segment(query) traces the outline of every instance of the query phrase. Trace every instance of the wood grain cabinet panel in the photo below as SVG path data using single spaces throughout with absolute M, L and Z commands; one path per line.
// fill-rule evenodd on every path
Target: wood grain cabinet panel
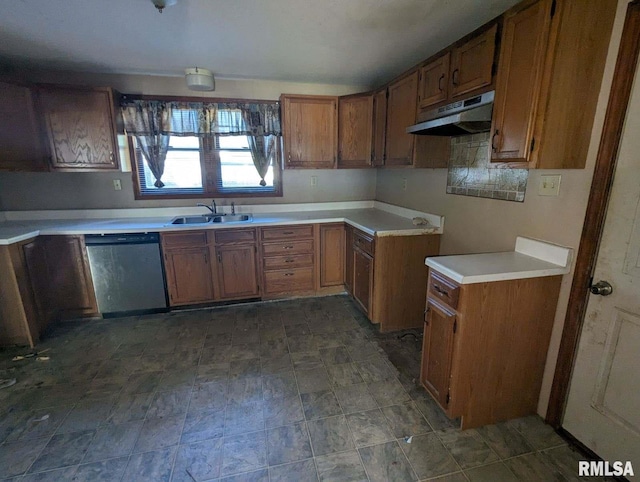
M 404 166 L 413 164 L 414 134 L 406 134 L 406 128 L 415 124 L 416 116 L 418 88 L 418 70 L 414 72 L 388 86 L 386 133 L 386 143 L 385 166 Z
M 257 297 L 259 294 L 259 288 L 257 280 L 257 265 L 256 252 L 257 250 L 255 245 L 248 245 L 244 246 L 220 246 L 215 248 L 216 252 L 217 265 L 217 276 L 219 291 L 220 299 L 236 299 Z
M 48 171 L 48 152 L 46 148 L 44 135 L 36 112 L 34 94 L 30 87 L 6 83 L 0 83 L 0 170 L 31 171 Z
M 351 225 L 346 225 L 345 228 L 345 288 L 348 293 L 353 294 L 354 271 L 353 246 L 354 229 Z
M 485 32 L 474 37 L 462 45 L 454 49 L 451 54 L 450 97 L 454 99 L 477 89 L 490 85 L 493 79 L 493 65 L 496 41 L 497 25 L 494 25 Z
M 551 23 L 550 13 L 552 0 L 542 0 L 520 6 L 511 10 L 505 15 L 500 56 L 500 63 L 496 83 L 496 95 L 493 114 L 492 137 L 492 161 L 515 161 L 528 162 L 532 146 L 534 125 L 538 108 L 540 84 Z
M 340 97 L 338 107 L 338 168 L 357 168 L 370 167 L 372 163 L 373 116 L 373 96 L 370 94 Z
M 447 53 L 429 63 L 420 69 L 420 83 L 418 100 L 420 109 L 424 109 L 448 99 L 450 52 Z
M 184 247 L 164 250 L 165 269 L 167 280 L 167 285 L 171 306 L 176 306 L 214 301 L 215 298 L 209 247 L 205 246 Z
M 50 143 L 52 168 L 58 170 L 117 170 L 119 166 L 117 141 L 115 125 L 113 92 L 108 88 L 84 88 L 51 86 L 39 86 L 39 102 Z
M 323 224 L 319 226 L 320 232 L 320 287 L 343 285 L 345 278 L 345 230 L 343 222 L 338 224 Z
M 285 154 L 285 167 L 290 168 L 336 168 L 337 146 L 337 108 L 338 98 L 329 96 L 301 96 L 282 94 L 281 99 L 282 116 L 284 126 L 283 130 Z
M 374 275 L 374 265 L 373 258 L 368 254 L 355 246 L 353 249 L 353 269 L 354 273 L 352 293 L 355 300 L 361 307 L 365 314 L 369 315 L 372 310 L 373 289 Z

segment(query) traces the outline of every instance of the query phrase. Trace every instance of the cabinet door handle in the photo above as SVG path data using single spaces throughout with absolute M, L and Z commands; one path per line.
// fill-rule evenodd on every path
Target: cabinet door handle
M 493 136 L 492 137 L 492 141 L 491 143 L 493 152 L 497 152 L 498 148 L 496 144 L 496 138 L 500 136 L 499 131 L 497 128 Z
M 443 79 L 444 81 L 445 76 L 444 72 L 440 77 L 438 81 L 438 87 L 441 92 L 444 90 L 442 84 Z
M 217 254 L 218 261 L 221 262 L 222 262 L 221 254 L 219 251 Z
M 437 285 L 433 285 L 434 290 L 438 293 L 444 296 L 449 296 L 449 295 L 448 291 L 442 289 Z
M 109 160 L 112 161 L 114 160 L 114 154 L 115 153 L 111 152 L 109 154 Z
M 452 74 L 452 82 L 454 86 L 456 86 L 458 85 L 458 81 L 459 69 L 455 69 Z
M 291 163 L 291 153 L 289 153 L 288 156 L 288 161 L 286 162 Z

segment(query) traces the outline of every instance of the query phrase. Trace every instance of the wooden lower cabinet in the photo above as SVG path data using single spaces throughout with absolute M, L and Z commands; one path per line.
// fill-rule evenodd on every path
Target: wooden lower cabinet
M 345 228 L 345 288 L 348 293 L 351 294 L 353 293 L 354 265 L 353 262 L 353 241 L 354 229 L 351 225 L 346 225 Z
M 250 230 L 235 230 L 235 240 L 228 233 L 224 233 L 225 238 L 229 239 L 228 244 L 216 244 L 215 248 L 216 256 L 216 262 L 218 297 L 225 300 L 259 297 L 260 291 L 257 273 L 257 247 L 255 243 L 255 230 Z
M 184 247 L 164 250 L 165 269 L 170 302 L 170 306 L 204 303 L 215 299 L 209 246 Z
M 439 254 L 440 235 L 431 234 L 407 236 L 374 236 L 351 227 L 347 227 L 346 271 L 345 285 L 348 291 L 357 302 L 372 323 L 379 324 L 381 332 L 386 332 L 421 327 L 424 321 L 423 313 L 426 291 L 428 270 L 424 264 L 425 257 Z
M 374 276 L 374 269 L 373 258 L 368 254 L 357 247 L 353 247 L 353 275 L 354 273 L 352 292 L 354 300 L 360 305 L 365 314 L 370 315 L 371 311 Z
M 344 223 L 338 223 L 334 224 L 323 224 L 319 226 L 320 240 L 320 287 L 324 287 L 344 285 L 345 281 L 345 230 Z
M 432 271 L 429 278 L 420 381 L 451 419 L 460 417 L 462 429 L 478 427 L 536 413 L 547 353 L 562 277 L 556 276 L 459 285 L 442 274 Z

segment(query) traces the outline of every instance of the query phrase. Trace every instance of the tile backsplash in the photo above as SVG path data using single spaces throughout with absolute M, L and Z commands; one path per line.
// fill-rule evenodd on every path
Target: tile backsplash
M 486 132 L 467 136 L 453 137 L 451 141 L 451 156 L 449 161 L 447 181 L 447 193 L 469 196 L 489 198 L 510 201 L 523 202 L 527 184 L 528 170 L 524 169 L 496 168 L 490 168 L 490 133 Z

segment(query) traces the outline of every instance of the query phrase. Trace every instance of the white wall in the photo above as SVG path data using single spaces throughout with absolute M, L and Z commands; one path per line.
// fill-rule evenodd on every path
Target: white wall
M 551 171 L 531 170 L 524 203 L 510 202 L 446 194 L 446 169 L 408 171 L 404 170 L 382 170 L 378 173 L 376 193 L 377 200 L 445 216 L 445 226 L 441 246 L 441 254 L 488 252 L 513 249 L 517 235 L 533 237 L 572 247 L 578 249 L 610 88 L 628 0 L 619 0 L 618 9 L 612 36 L 585 169 Z M 545 416 L 568 302 L 573 271 L 563 279 L 545 371 L 538 409 L 540 415 Z M 544 197 L 536 195 L 541 175 L 550 173 L 562 175 L 560 195 L 556 197 Z M 407 178 L 407 191 L 402 191 L 402 181 Z

